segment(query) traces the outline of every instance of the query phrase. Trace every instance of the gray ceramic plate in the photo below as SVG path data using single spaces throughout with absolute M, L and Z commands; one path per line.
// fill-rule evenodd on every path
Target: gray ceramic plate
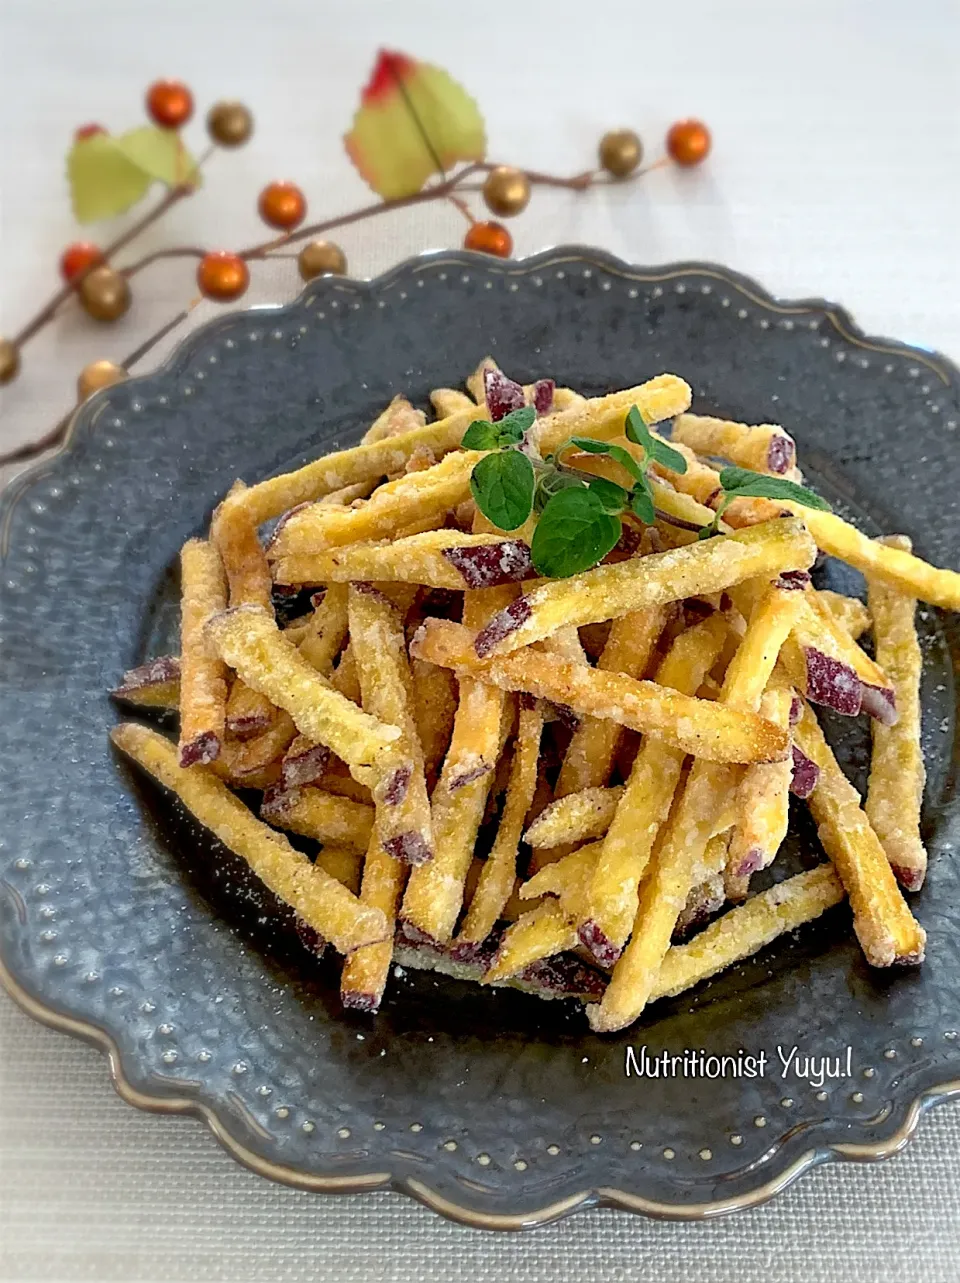
M 287 308 L 226 316 L 195 332 L 163 370 L 100 394 L 79 411 L 65 450 L 15 483 L 0 502 L 0 872 L 3 974 L 12 993 L 35 1016 L 104 1047 L 121 1094 L 142 1108 L 200 1114 L 234 1155 L 262 1173 L 318 1191 L 395 1187 L 466 1223 L 495 1227 L 534 1226 L 598 1201 L 662 1216 L 699 1217 L 756 1204 L 825 1158 L 881 1158 L 906 1142 L 925 1106 L 960 1090 L 960 870 L 956 857 L 955 620 L 923 610 L 925 744 L 930 772 L 923 820 L 933 867 L 915 908 L 929 934 L 928 961 L 919 972 L 870 973 L 851 938 L 845 907 L 683 998 L 653 1006 L 639 1027 L 616 1039 L 591 1036 L 577 1008 L 418 973 L 395 979 L 378 1018 L 344 1018 L 336 997 L 336 973 L 303 952 L 283 915 L 170 804 L 113 757 L 106 736 L 117 715 L 104 693 L 124 669 L 175 644 L 175 556 L 237 474 L 252 481 L 354 440 L 395 391 L 424 403 L 430 387 L 455 384 L 488 351 L 522 381 L 548 374 L 592 394 L 674 370 L 694 384 L 698 409 L 790 426 L 812 481 L 870 532 L 906 530 L 921 553 L 942 564 L 958 564 L 960 375 L 943 357 L 863 336 L 844 311 L 822 302 L 779 303 L 750 281 L 707 264 L 634 269 L 598 251 L 561 248 L 517 264 L 449 252 L 410 261 L 371 283 L 321 279 Z M 645 1080 L 624 1075 L 625 1047 L 768 1055 L 766 1076 Z M 816 1082 L 780 1075 L 777 1046 L 839 1059 L 852 1076 Z M 856 778 L 864 776 L 866 727 L 830 728 Z M 797 812 L 785 869 L 817 857 L 810 821 Z

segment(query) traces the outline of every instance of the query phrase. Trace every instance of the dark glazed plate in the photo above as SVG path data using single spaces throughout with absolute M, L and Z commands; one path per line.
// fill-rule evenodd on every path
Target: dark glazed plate
M 79 411 L 66 449 L 15 483 L 0 502 L 0 873 L 3 973 L 11 993 L 35 1016 L 104 1047 L 121 1094 L 139 1107 L 201 1115 L 233 1154 L 261 1173 L 318 1191 L 395 1187 L 468 1224 L 505 1228 L 537 1225 L 598 1201 L 661 1216 L 698 1218 L 759 1203 L 823 1159 L 884 1157 L 905 1143 L 926 1106 L 960 1091 L 960 883 L 955 723 L 956 619 L 923 609 L 925 746 L 929 770 L 924 822 L 933 868 L 914 906 L 930 937 L 923 969 L 880 975 L 864 966 L 843 907 L 691 994 L 652 1006 L 639 1026 L 615 1039 L 592 1036 L 579 1009 L 416 972 L 395 979 L 378 1018 L 345 1017 L 338 1007 L 335 970 L 308 958 L 280 913 L 167 802 L 112 756 L 106 734 L 118 716 L 104 692 L 125 669 L 175 644 L 175 555 L 238 474 L 250 482 L 355 440 L 390 396 L 402 390 L 423 404 L 431 386 L 456 385 L 487 351 L 524 382 L 546 374 L 592 395 L 672 370 L 692 382 L 697 409 L 755 421 L 779 421 L 797 436 L 807 475 L 867 531 L 906 530 L 923 556 L 954 567 L 960 558 L 959 372 L 940 356 L 863 336 L 844 312 L 822 301 L 779 303 L 746 278 L 705 264 L 633 269 L 601 252 L 571 247 L 512 264 L 456 252 L 412 260 L 371 283 L 321 279 L 287 308 L 226 316 L 196 332 L 162 371 L 101 393 Z M 642 1079 L 624 1074 L 626 1048 L 768 1056 L 764 1077 Z M 777 1047 L 814 1056 L 851 1077 L 781 1076 Z M 861 783 L 866 759 L 866 728 L 858 724 L 834 740 Z M 786 867 L 808 862 L 817 848 L 810 821 L 797 812 Z M 856 575 L 827 566 L 824 574 L 855 588 Z

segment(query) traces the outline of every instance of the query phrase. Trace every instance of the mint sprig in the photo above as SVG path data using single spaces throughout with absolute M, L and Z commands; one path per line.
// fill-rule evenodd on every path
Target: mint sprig
M 533 465 L 529 457 L 518 450 L 509 448 L 497 453 L 488 454 L 474 466 L 470 480 L 471 491 L 477 505 L 487 518 L 500 529 L 507 531 L 515 530 L 526 522 L 533 510 L 535 479 Z
M 525 406 L 509 413 L 496 423 L 484 420 L 475 420 L 467 429 L 462 440 L 463 447 L 468 449 L 483 450 L 494 450 L 522 443 L 525 434 L 534 422 L 536 415 L 535 407 Z
M 813 509 L 830 512 L 832 508 L 825 500 L 807 487 L 783 478 L 755 472 L 740 467 L 730 466 L 722 469 L 719 475 L 722 495 L 716 507 L 714 521 L 699 532 L 698 538 L 707 538 L 719 533 L 719 523 L 730 502 L 739 497 L 753 497 L 789 500 Z

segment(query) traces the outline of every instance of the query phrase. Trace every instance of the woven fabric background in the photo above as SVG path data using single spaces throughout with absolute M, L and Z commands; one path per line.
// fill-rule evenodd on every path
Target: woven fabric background
M 377 45 L 404 49 L 447 67 L 478 96 L 487 117 L 492 157 L 564 173 L 585 165 L 603 128 L 634 123 L 655 153 L 666 124 L 684 114 L 701 114 L 715 129 L 716 151 L 707 169 L 657 172 L 638 185 L 589 193 L 540 192 L 513 230 L 520 255 L 564 240 L 598 244 L 638 263 L 706 257 L 750 273 L 782 296 L 824 295 L 844 303 L 868 329 L 929 345 L 960 359 L 960 261 L 954 249 L 960 163 L 954 84 L 960 10 L 954 0 L 806 0 L 787 9 L 758 0 L 691 0 L 680 6 L 516 0 L 504 11 L 432 0 L 203 0 L 6 0 L 0 8 L 0 333 L 11 333 L 53 287 L 56 252 L 75 234 L 63 189 L 61 158 L 74 125 L 96 119 L 120 130 L 136 122 L 143 85 L 161 74 L 187 78 L 204 106 L 217 96 L 245 96 L 257 110 L 258 132 L 248 149 L 216 158 L 205 189 L 144 240 L 144 250 L 180 241 L 230 246 L 261 239 L 253 207 L 260 184 L 288 176 L 304 184 L 318 218 L 369 199 L 339 145 Z M 323 1199 L 267 1183 L 235 1166 L 196 1122 L 137 1114 L 114 1096 L 99 1054 L 36 1025 L 0 997 L 0 1282 L 297 1283 L 301 1280 L 510 1283 L 521 1278 L 776 1283 L 921 1283 L 955 1283 L 960 1276 L 960 1106 L 933 1111 L 903 1155 L 884 1165 L 821 1168 L 763 1210 L 709 1224 L 669 1224 L 598 1210 L 522 1237 L 468 1231 L 392 1194 Z M 22 379 L 0 392 L 0 450 L 38 436 L 69 407 L 75 374 L 88 359 L 121 358 L 192 298 L 191 266 L 178 264 L 137 278 L 135 306 L 122 326 L 104 329 L 71 312 L 27 349 Z M 371 275 L 413 252 L 460 243 L 464 224 L 452 207 L 430 206 L 347 228 L 340 238 L 358 275 Z M 292 263 L 259 266 L 244 305 L 284 301 L 299 287 Z M 145 369 L 216 309 L 204 303 L 145 361 Z

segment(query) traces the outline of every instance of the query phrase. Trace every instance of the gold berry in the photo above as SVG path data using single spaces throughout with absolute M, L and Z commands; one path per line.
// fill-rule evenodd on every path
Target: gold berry
M 601 167 L 616 178 L 625 178 L 635 170 L 642 159 L 643 151 L 641 140 L 633 130 L 621 129 L 607 132 L 601 139 L 599 147 L 599 159 Z
M 303 280 L 308 281 L 324 274 L 345 275 L 347 270 L 347 261 L 343 251 L 337 244 L 323 240 L 316 240 L 304 245 L 298 256 L 298 269 Z
M 668 132 L 666 143 L 668 153 L 679 165 L 692 166 L 704 161 L 711 148 L 711 135 L 706 125 L 699 120 L 689 119 L 674 123 Z
M 93 269 L 81 281 L 78 288 L 81 304 L 90 316 L 100 321 L 107 322 L 117 320 L 128 311 L 131 301 L 131 293 L 126 277 L 111 267 L 105 265 Z
M 197 283 L 202 294 L 207 298 L 223 302 L 236 300 L 244 293 L 249 283 L 249 272 L 246 262 L 237 254 L 225 251 L 214 251 L 206 254 L 200 262 L 197 271 Z
M 100 360 L 88 364 L 80 373 L 77 383 L 78 401 L 83 402 L 98 390 L 111 386 L 127 377 L 126 372 L 123 368 L 108 360 Z
M 14 381 L 19 371 L 20 365 L 19 348 L 8 339 L 0 338 L 0 385 L 4 385 Z
M 253 130 L 253 118 L 251 112 L 243 103 L 236 101 L 219 101 L 210 109 L 206 121 L 208 133 L 213 141 L 224 147 L 235 147 L 248 142 Z
M 508 166 L 496 166 L 488 175 L 483 186 L 483 195 L 486 205 L 493 214 L 502 217 L 509 217 L 517 215 L 523 211 L 529 202 L 531 191 L 531 185 L 528 177 L 522 170 Z

